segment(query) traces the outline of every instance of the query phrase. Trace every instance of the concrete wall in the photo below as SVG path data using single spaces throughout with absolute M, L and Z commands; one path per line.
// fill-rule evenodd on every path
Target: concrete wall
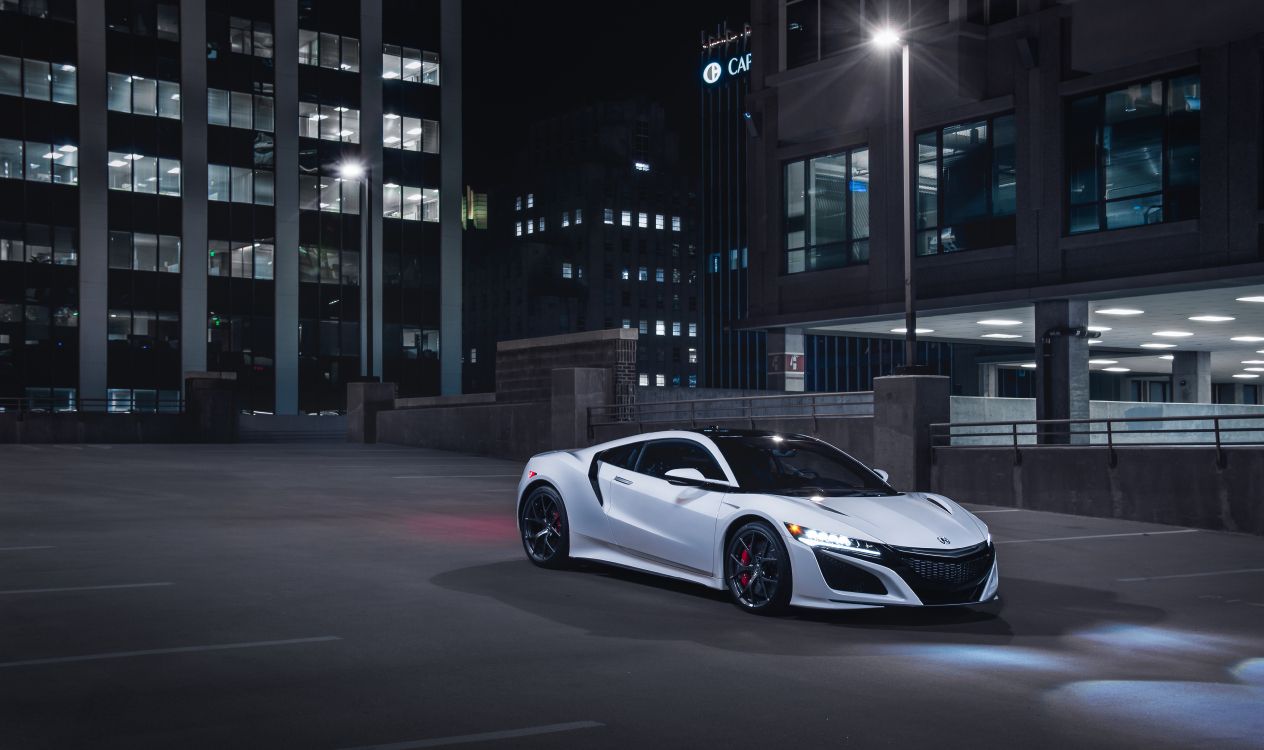
M 1225 448 L 1225 466 L 1218 465 L 1216 449 L 1200 447 L 1124 447 L 1116 450 L 1117 464 L 1110 466 L 1110 452 L 1101 448 L 1070 446 L 1021 449 L 1021 462 L 1017 462 L 1015 450 L 1000 448 L 948 448 L 936 450 L 930 489 L 960 501 L 1091 516 L 1119 518 L 1194 527 L 1264 534 L 1264 497 L 1259 488 L 1264 472 L 1264 450 L 1253 448 Z
M 77 414 L 26 414 L 20 420 L 17 414 L 0 414 L 0 444 L 9 443 L 162 443 L 189 442 L 191 438 L 185 414 L 115 414 L 90 412 Z
M 1252 431 L 1224 435 L 1225 442 L 1241 442 L 1264 443 L 1264 405 L 1159 403 L 1092 401 L 1089 412 L 1092 419 L 1136 419 L 1162 417 L 1196 417 L 1210 414 L 1220 416 L 1243 415 L 1259 415 L 1260 419 L 1244 420 L 1236 423 L 1222 422 L 1221 427 L 1251 428 Z M 1035 419 L 1035 399 L 951 396 L 951 422 L 1031 421 Z M 1214 435 L 1210 433 L 1186 432 L 1115 434 L 1114 443 L 1159 442 L 1183 443 L 1196 442 L 1214 443 Z M 1154 429 L 1175 430 L 1183 427 L 1189 430 L 1209 429 L 1213 427 L 1213 420 L 1197 420 L 1189 422 L 1126 423 L 1113 426 L 1116 431 Z M 1012 439 L 1004 437 L 958 437 L 953 440 L 953 445 L 1010 445 Z M 954 429 L 954 435 L 967 435 L 971 432 L 1000 432 L 1004 427 Z M 1091 435 L 1090 444 L 1105 444 L 1107 440 L 1105 435 Z M 1019 437 L 1020 444 L 1035 445 L 1035 436 Z M 1032 426 L 1020 427 L 1020 432 L 1032 432 Z M 1096 424 L 1090 428 L 1104 430 L 1105 424 Z
M 551 444 L 551 409 L 548 401 L 536 402 L 484 404 L 385 411 L 377 413 L 377 442 L 456 451 L 480 455 L 517 459 L 525 459 L 537 453 L 552 449 L 577 447 L 572 445 L 556 446 Z
M 496 365 L 496 400 L 502 403 L 548 400 L 552 391 L 552 371 L 561 368 L 610 368 L 613 372 L 613 388 L 616 395 L 633 393 L 635 378 L 635 350 L 638 334 L 635 329 L 610 329 L 575 334 L 506 341 L 497 344 Z

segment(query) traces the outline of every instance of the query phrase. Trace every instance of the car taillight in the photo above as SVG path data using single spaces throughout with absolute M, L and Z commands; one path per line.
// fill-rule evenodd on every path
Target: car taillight
M 538 475 L 536 474 L 538 473 L 533 470 L 528 470 L 527 475 L 528 478 L 533 478 Z

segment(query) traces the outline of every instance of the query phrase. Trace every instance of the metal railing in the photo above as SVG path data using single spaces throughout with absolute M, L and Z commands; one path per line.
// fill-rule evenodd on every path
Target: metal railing
M 933 423 L 929 425 L 932 459 L 935 450 L 945 448 L 960 449 L 1009 447 L 1015 452 L 1016 461 L 1021 463 L 1021 448 L 1098 447 L 1108 449 L 1113 466 L 1116 447 L 1215 447 L 1223 463 L 1223 448 L 1239 446 L 1264 446 L 1264 415 L 1255 414 L 1130 417 L 979 422 Z
M 873 415 L 873 393 L 865 392 L 802 393 L 651 402 L 623 405 L 602 405 L 588 408 L 588 433 L 592 439 L 596 427 L 636 425 L 639 432 L 647 428 L 675 425 L 695 427 L 706 426 L 720 422 L 745 421 L 754 429 L 758 420 L 805 418 L 816 420 L 824 418 L 868 417 Z
M 16 414 L 20 420 L 27 415 L 100 413 L 113 414 L 182 414 L 185 409 L 185 403 L 182 397 L 166 398 L 121 399 L 117 398 L 84 398 L 23 397 L 19 398 L 0 398 L 0 414 Z

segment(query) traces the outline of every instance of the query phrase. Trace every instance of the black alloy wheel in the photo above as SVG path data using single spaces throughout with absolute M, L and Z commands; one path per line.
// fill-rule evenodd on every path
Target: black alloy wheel
M 525 551 L 534 564 L 547 568 L 559 568 L 565 566 L 569 557 L 569 528 L 565 506 L 560 496 L 552 487 L 542 486 L 533 490 L 520 506 L 519 525 Z
M 726 546 L 725 571 L 727 586 L 735 604 L 744 610 L 760 614 L 774 614 L 786 610 L 791 596 L 791 568 L 787 550 L 775 531 L 764 522 L 751 522 L 736 530 Z

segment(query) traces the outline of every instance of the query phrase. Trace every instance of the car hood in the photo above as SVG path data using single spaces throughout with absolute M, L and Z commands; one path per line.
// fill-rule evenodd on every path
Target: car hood
M 817 502 L 800 498 L 788 498 L 813 508 L 830 523 L 824 530 L 832 530 L 829 526 L 843 524 L 875 540 L 894 546 L 933 549 L 952 549 L 973 546 L 987 539 L 986 527 L 968 511 L 944 497 L 927 493 L 903 493 L 895 496 L 866 497 L 827 497 Z

